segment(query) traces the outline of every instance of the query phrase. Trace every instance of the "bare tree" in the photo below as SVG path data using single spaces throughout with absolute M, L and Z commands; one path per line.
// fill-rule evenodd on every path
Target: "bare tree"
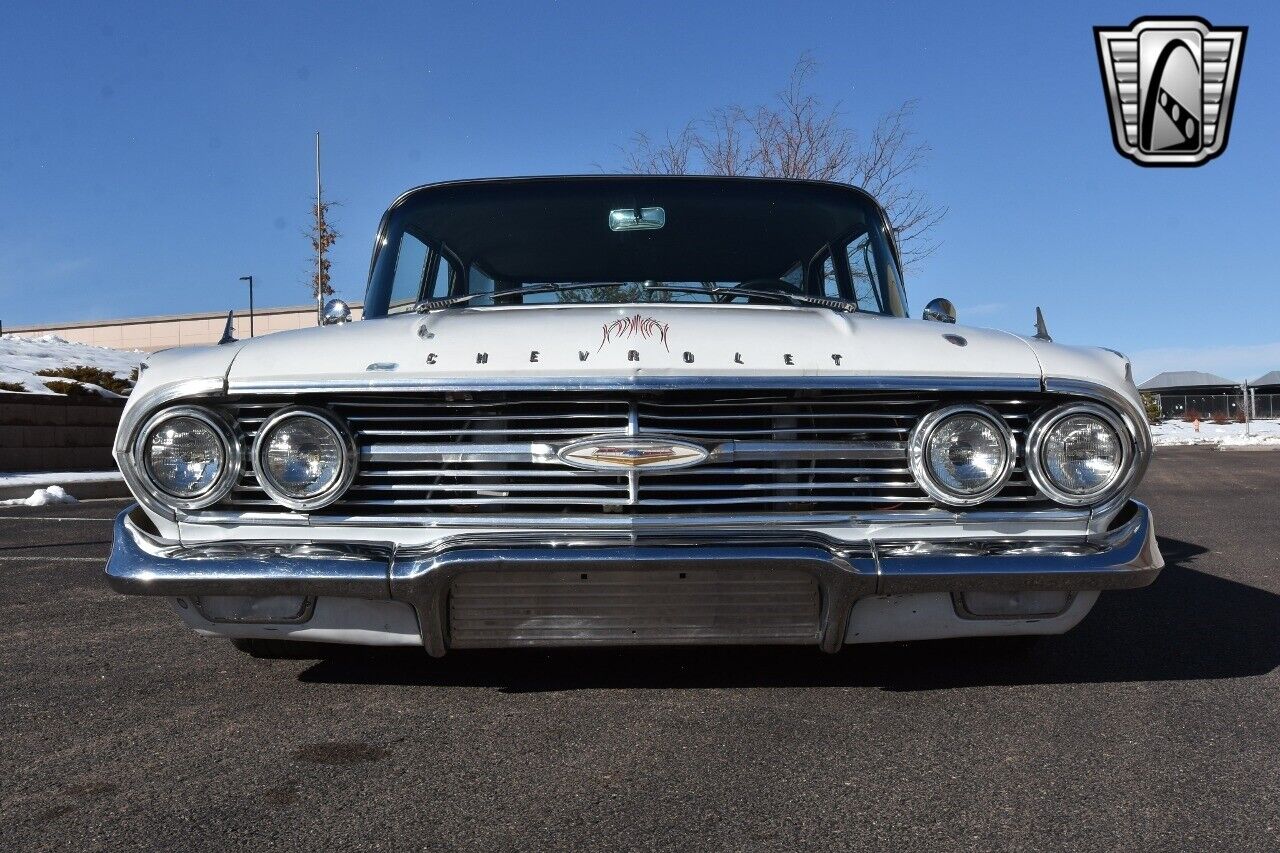
M 930 153 L 930 147 L 917 139 L 911 125 L 917 102 L 910 100 L 880 118 L 864 142 L 849 125 L 839 103 L 828 105 L 811 90 L 810 82 L 818 63 L 807 53 L 798 60 L 787 83 L 772 101 L 750 108 L 734 105 L 712 109 L 702 118 L 690 122 L 677 134 L 658 141 L 639 131 L 624 152 L 625 166 L 631 172 L 649 174 L 690 174 L 751 175 L 846 182 L 869 191 L 886 209 L 906 265 L 916 264 L 938 248 L 932 231 L 946 214 L 946 208 L 932 203 L 911 181 Z
M 329 252 L 341 235 L 330 223 L 330 210 L 339 203 L 331 201 L 322 202 L 317 211 L 317 204 L 313 198 L 311 206 L 311 214 L 314 221 L 311 227 L 303 232 L 310 240 L 312 251 L 310 286 L 312 298 L 332 296 L 336 291 L 331 285 Z M 318 265 L 315 260 L 318 254 L 320 260 Z
M 648 174 L 663 174 L 678 175 L 687 174 L 690 156 L 694 149 L 696 136 L 692 122 L 673 138 L 668 132 L 664 142 L 656 143 L 644 132 L 638 130 L 634 135 L 632 141 L 632 149 L 626 153 L 626 167 L 632 172 Z

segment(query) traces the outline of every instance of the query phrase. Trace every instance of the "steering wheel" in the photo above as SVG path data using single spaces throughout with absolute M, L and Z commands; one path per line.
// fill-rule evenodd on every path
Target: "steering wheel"
M 804 291 L 798 286 L 786 281 L 775 278 L 760 278 L 741 282 L 729 290 L 750 290 L 791 294 L 798 295 L 804 295 Z M 777 304 L 776 301 L 757 296 L 745 295 L 746 304 Z M 719 302 L 728 303 L 745 297 L 730 293 L 718 295 L 715 299 Z

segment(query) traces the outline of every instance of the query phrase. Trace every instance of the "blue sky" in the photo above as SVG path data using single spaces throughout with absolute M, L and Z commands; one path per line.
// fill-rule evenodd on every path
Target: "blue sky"
M 717 105 L 759 102 L 781 86 L 799 55 L 807 50 L 821 63 L 813 88 L 843 106 L 853 127 L 863 128 L 907 98 L 919 99 L 916 129 L 935 150 L 918 184 L 950 212 L 938 230 L 941 247 L 907 282 L 915 314 L 935 294 L 955 301 L 962 321 L 1027 332 L 1039 303 L 1057 340 L 1110 346 L 1132 354 L 1140 379 L 1160 369 L 1206 369 L 1243 379 L 1280 367 L 1280 291 L 1276 263 L 1280 210 L 1278 4 L 1196 3 L 1193 8 L 1137 4 L 777 3 L 429 3 L 9 4 L 0 36 L 0 314 L 5 325 L 229 308 L 246 303 L 241 275 L 256 275 L 259 305 L 306 302 L 309 248 L 303 236 L 312 189 L 311 134 L 322 131 L 327 194 L 342 201 L 333 274 L 342 296 L 361 297 L 374 228 L 384 207 L 405 188 L 430 181 L 490 175 L 589 172 L 621 166 L 620 146 L 639 128 L 660 134 Z M 1190 13 L 1250 28 L 1229 150 L 1199 169 L 1143 169 L 1119 157 L 1111 145 L 1091 31 L 1093 25 L 1125 25 L 1141 14 Z

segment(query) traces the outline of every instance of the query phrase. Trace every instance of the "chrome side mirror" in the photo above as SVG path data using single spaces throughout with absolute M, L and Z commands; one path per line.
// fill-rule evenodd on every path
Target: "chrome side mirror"
M 346 323 L 351 321 L 351 312 L 349 306 L 343 300 L 334 298 L 328 301 L 324 306 L 322 314 L 322 325 L 333 325 Z
M 956 310 L 952 302 L 945 298 L 935 298 L 926 305 L 922 316 L 924 320 L 955 324 L 956 320 Z

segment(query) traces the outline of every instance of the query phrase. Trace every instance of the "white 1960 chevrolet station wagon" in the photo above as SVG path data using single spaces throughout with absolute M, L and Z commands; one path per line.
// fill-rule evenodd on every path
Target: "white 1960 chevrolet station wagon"
M 834 652 L 847 643 L 1062 633 L 1082 620 L 1102 591 L 1149 585 L 1163 566 L 1147 508 L 1130 498 L 1151 456 L 1150 436 L 1126 358 L 1108 350 L 1070 346 L 957 324 L 949 302 L 935 299 L 920 320 L 909 319 L 897 250 L 883 211 L 871 197 L 849 186 L 803 181 L 699 177 L 592 176 L 464 181 L 412 189 L 391 205 L 378 232 L 362 321 L 349 324 L 341 303 L 330 304 L 325 326 L 152 356 L 124 413 L 114 453 L 137 503 L 118 516 L 106 577 L 122 593 L 168 598 L 189 627 L 259 655 L 286 654 L 292 641 L 421 646 L 434 656 L 461 648 L 628 644 L 803 643 Z

